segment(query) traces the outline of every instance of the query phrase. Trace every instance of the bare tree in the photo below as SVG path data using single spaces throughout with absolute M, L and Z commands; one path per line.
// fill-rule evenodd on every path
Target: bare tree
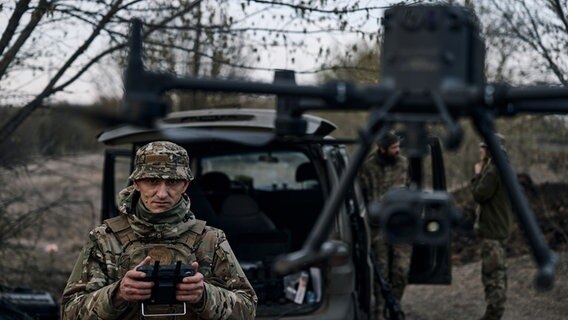
M 494 76 L 499 79 L 505 76 L 510 81 L 518 83 L 545 82 L 566 85 L 568 81 L 565 74 L 568 70 L 567 56 L 565 48 L 568 44 L 568 5 L 567 1 L 551 0 L 507 0 L 503 1 L 491 0 L 476 1 L 476 9 L 482 20 L 485 27 L 485 34 L 490 52 L 500 55 L 500 58 L 488 62 L 500 65 L 499 73 Z
M 199 1 L 193 1 L 177 8 L 172 7 L 167 1 L 158 3 L 153 7 L 147 5 L 141 6 L 141 1 L 131 0 L 84 2 L 40 0 L 35 6 L 31 6 L 32 1 L 22 0 L 16 2 L 9 21 L 2 35 L 0 50 L 3 54 L 0 59 L 0 80 L 7 82 L 9 89 L 10 77 L 19 72 L 45 72 L 46 82 L 38 92 L 32 95 L 15 116 L 5 122 L 0 132 L 0 141 L 4 140 L 35 110 L 48 98 L 64 90 L 79 78 L 93 65 L 109 54 L 125 47 L 126 24 L 120 22 L 125 22 L 134 14 L 151 14 L 158 9 L 162 14 L 145 33 L 146 37 L 159 28 L 163 27 L 192 10 Z M 63 38 L 68 37 L 68 29 L 75 25 L 77 40 L 61 43 L 53 43 L 49 32 L 62 26 Z M 101 39 L 101 34 L 106 34 L 112 45 L 103 49 L 93 49 L 97 40 Z M 13 90 L 3 91 L 2 95 L 14 95 Z M 23 28 L 18 27 L 29 17 L 29 23 Z M 15 41 L 11 41 L 15 34 L 19 34 Z M 42 59 L 46 54 L 48 59 Z M 87 36 L 81 37 L 81 33 Z
M 39 106 L 70 90 L 78 80 L 86 81 L 86 75 L 96 66 L 104 69 L 122 59 L 126 42 L 128 22 L 133 17 L 141 17 L 145 23 L 146 54 L 151 65 L 167 70 L 198 75 L 234 75 L 235 70 L 273 70 L 283 66 L 257 66 L 261 61 L 270 59 L 266 49 L 281 48 L 277 55 L 285 55 L 290 67 L 294 66 L 296 53 L 310 51 L 316 60 L 329 56 L 331 44 L 322 40 L 324 35 L 347 33 L 362 37 L 375 37 L 381 10 L 396 1 L 354 1 L 309 0 L 279 1 L 257 0 L 234 2 L 211 0 L 146 1 L 140 0 L 73 1 L 69 0 L 19 0 L 9 4 L 3 4 L 0 13 L 6 22 L 0 41 L 0 104 L 22 106 L 14 117 L 5 121 L 0 131 L 0 142 L 5 140 Z M 304 68 L 303 72 L 317 72 L 319 68 L 315 64 Z M 34 79 L 31 84 L 22 84 L 20 76 Z M 373 21 L 372 31 L 365 30 L 364 23 Z M 306 41 L 308 36 L 313 36 L 311 42 Z

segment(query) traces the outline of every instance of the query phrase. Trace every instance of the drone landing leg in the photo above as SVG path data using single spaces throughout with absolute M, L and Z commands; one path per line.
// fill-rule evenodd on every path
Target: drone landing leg
M 532 251 L 533 256 L 538 266 L 539 270 L 535 280 L 537 288 L 542 289 L 549 289 L 553 286 L 555 269 L 558 259 L 556 255 L 550 250 L 539 228 L 534 214 L 526 198 L 523 196 L 522 189 L 514 171 L 508 161 L 504 151 L 500 148 L 500 143 L 495 135 L 494 121 L 487 111 L 478 109 L 474 114 L 474 124 L 477 130 L 487 144 L 500 176 L 510 200 L 513 211 L 516 213 L 518 220 L 527 238 Z
M 273 268 L 277 273 L 284 274 L 297 270 L 307 263 L 327 258 L 334 253 L 333 248 L 326 247 L 324 243 L 329 233 L 330 227 L 337 212 L 345 198 L 346 193 L 352 185 L 356 177 L 358 170 L 363 163 L 374 141 L 386 134 L 388 128 L 384 121 L 389 111 L 399 102 L 400 94 L 395 93 L 387 100 L 382 108 L 371 113 L 365 129 L 360 134 L 360 143 L 350 160 L 349 164 L 339 179 L 339 183 L 332 191 L 328 202 L 325 203 L 323 210 L 300 251 L 290 253 L 277 260 Z

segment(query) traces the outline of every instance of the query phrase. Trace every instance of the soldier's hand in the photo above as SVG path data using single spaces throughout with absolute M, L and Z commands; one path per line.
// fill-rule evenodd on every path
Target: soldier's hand
M 483 163 L 481 162 L 479 162 L 475 164 L 474 169 L 475 174 L 477 174 L 481 173 L 481 172 L 483 168 Z
M 150 264 L 152 258 L 148 256 L 134 268 L 128 271 L 121 280 L 119 289 L 113 300 L 115 305 L 119 304 L 124 301 L 140 301 L 145 300 L 150 298 L 151 294 L 151 289 L 155 283 L 149 282 L 139 280 L 146 276 L 144 272 L 138 271 L 136 269 L 141 266 L 146 264 Z
M 199 266 L 197 262 L 193 262 L 192 266 L 195 271 L 195 275 L 186 277 L 183 278 L 182 282 L 177 285 L 176 295 L 176 299 L 181 302 L 196 303 L 200 302 L 203 297 L 204 289 L 204 276 L 198 270 Z

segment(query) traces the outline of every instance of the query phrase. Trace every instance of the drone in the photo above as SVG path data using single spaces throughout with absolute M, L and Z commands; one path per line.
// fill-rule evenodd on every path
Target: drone
M 333 246 L 325 242 L 337 211 L 374 141 L 381 138 L 393 124 L 400 123 L 406 127 L 406 150 L 411 166 L 410 189 L 395 193 L 383 200 L 385 209 L 410 200 L 421 207 L 434 206 L 443 208 L 443 214 L 435 218 L 442 225 L 451 224 L 452 215 L 456 210 L 450 195 L 444 191 L 423 192 L 421 162 L 426 155 L 427 123 L 442 123 L 447 130 L 444 141 L 446 148 L 452 150 L 458 148 L 463 139 L 463 131 L 458 120 L 462 118 L 471 118 L 475 128 L 488 147 L 522 229 L 526 236 L 538 268 L 535 280 L 536 287 L 544 290 L 553 286 L 557 258 L 547 245 L 514 171 L 510 165 L 495 133 L 495 118 L 512 116 L 521 113 L 550 114 L 564 114 L 568 112 L 568 88 L 547 86 L 515 87 L 499 83 L 486 83 L 484 74 L 485 48 L 478 21 L 474 13 L 463 7 L 444 5 L 419 5 L 410 7 L 396 6 L 385 11 L 383 22 L 384 36 L 381 51 L 381 82 L 372 86 L 340 81 L 329 82 L 322 85 L 296 85 L 293 71 L 283 70 L 277 72 L 273 83 L 183 76 L 145 70 L 142 60 L 142 22 L 136 19 L 132 21 L 128 62 L 124 75 L 123 112 L 129 123 L 151 127 L 166 114 L 167 106 L 161 96 L 173 89 L 264 94 L 276 95 L 277 101 L 274 137 L 302 137 L 307 125 L 301 116 L 305 111 L 342 111 L 369 110 L 369 117 L 365 127 L 359 132 L 358 143 L 347 168 L 322 211 L 301 250 L 279 257 L 274 270 L 284 273 L 329 257 L 334 251 Z

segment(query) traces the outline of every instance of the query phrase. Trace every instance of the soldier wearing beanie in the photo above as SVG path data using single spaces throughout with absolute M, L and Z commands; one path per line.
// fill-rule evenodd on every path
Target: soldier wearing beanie
M 135 169 L 130 178 L 134 184 L 119 192 L 120 216 L 103 221 L 105 223 L 91 231 L 64 290 L 62 301 L 62 319 L 143 319 L 140 302 L 150 298 L 153 282 L 141 281 L 146 273 L 135 270 L 140 266 L 160 261 L 160 265 L 173 264 L 179 261 L 193 267 L 196 275 L 184 277 L 181 283 L 177 285 L 175 293 L 177 301 L 187 303 L 186 315 L 178 315 L 175 319 L 255 319 L 257 297 L 229 246 L 223 231 L 207 226 L 205 221 L 197 220 L 190 209 L 190 200 L 185 191 L 193 178 L 189 165 L 189 159 L 186 149 L 168 141 L 160 141 L 147 144 L 137 151 L 135 159 Z M 145 314 L 172 314 L 172 306 L 146 305 Z M 152 319 L 170 319 L 172 316 L 153 316 Z
M 408 160 L 400 154 L 400 137 L 391 132 L 389 132 L 377 142 L 377 150 L 367 159 L 362 168 L 359 177 L 361 186 L 366 203 L 369 204 L 374 201 L 380 201 L 385 193 L 392 188 L 405 187 L 408 182 Z M 407 283 L 412 247 L 406 244 L 399 244 L 395 245 L 387 243 L 381 231 L 374 226 L 371 230 L 372 242 L 372 249 L 379 263 L 379 267 L 386 278 L 385 280 L 391 285 L 393 296 L 400 301 Z M 375 312 L 376 319 L 384 319 L 385 302 L 380 295 L 378 279 L 375 283 L 375 297 L 377 301 Z
M 501 319 L 505 309 L 507 282 L 507 270 L 505 245 L 511 231 L 512 217 L 511 206 L 487 145 L 481 141 L 480 146 L 480 161 L 474 165 L 474 175 L 471 180 L 471 188 L 474 199 L 478 205 L 475 230 L 480 239 L 481 245 L 482 277 L 485 293 L 485 299 L 487 304 L 485 313 L 481 319 L 486 320 Z M 500 141 L 501 150 L 506 151 L 504 144 L 505 140 L 502 135 L 496 134 Z

